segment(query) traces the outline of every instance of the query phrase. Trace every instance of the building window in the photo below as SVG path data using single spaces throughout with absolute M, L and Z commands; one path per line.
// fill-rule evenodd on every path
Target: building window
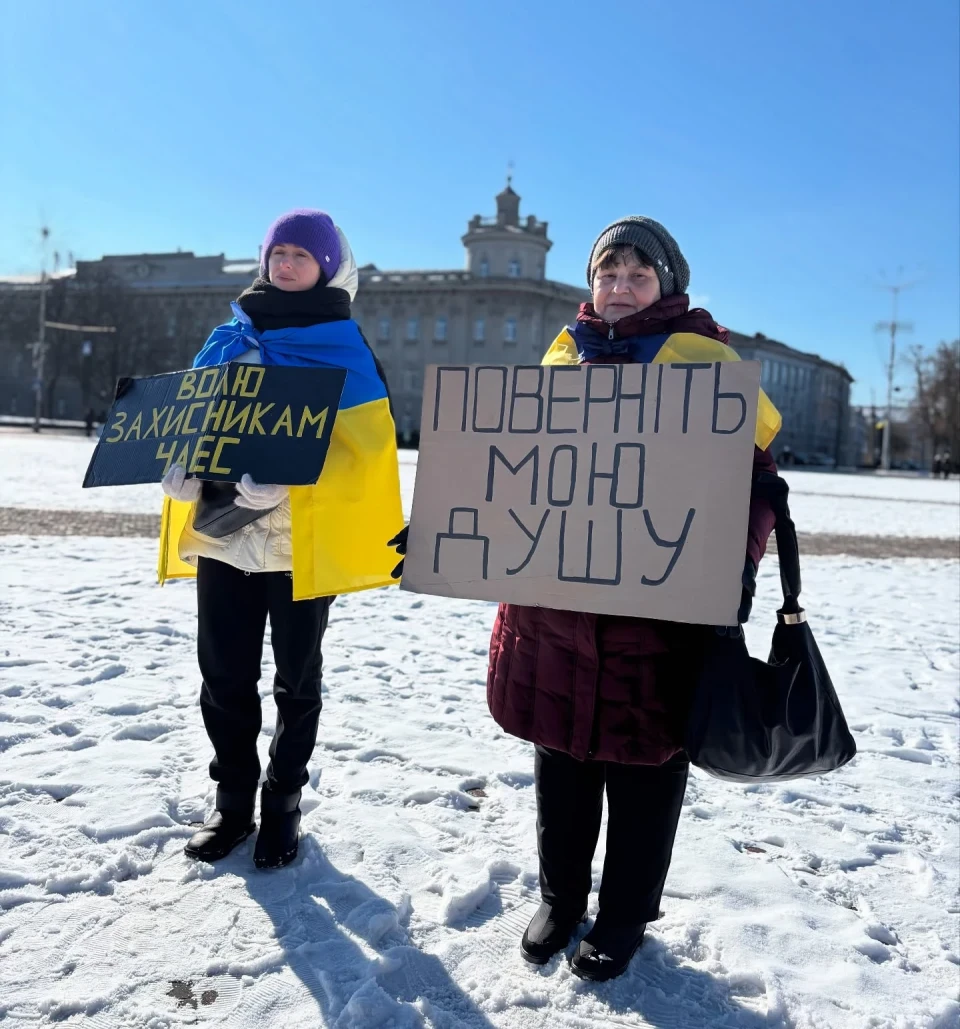
M 447 319 L 444 317 L 438 317 L 435 322 L 434 340 L 438 342 L 447 342 Z
M 483 343 L 485 338 L 485 322 L 483 318 L 479 318 L 474 321 L 473 339 L 474 343 Z
M 419 337 L 419 318 L 410 318 L 407 320 L 406 331 L 406 341 L 416 341 Z
M 379 322 L 378 331 L 378 340 L 382 342 L 389 342 L 391 333 L 391 323 L 389 318 L 381 318 Z
M 519 259 L 515 258 L 509 262 L 508 269 L 508 277 L 513 278 L 517 278 L 521 277 L 521 263 Z
M 485 278 L 489 276 L 489 263 L 487 258 L 483 257 L 480 261 L 479 266 L 479 276 Z
M 506 318 L 504 325 L 504 341 L 512 344 L 517 342 L 517 322 L 516 318 Z
M 539 262 L 538 267 L 538 278 L 543 281 L 545 274 L 545 268 L 543 262 Z

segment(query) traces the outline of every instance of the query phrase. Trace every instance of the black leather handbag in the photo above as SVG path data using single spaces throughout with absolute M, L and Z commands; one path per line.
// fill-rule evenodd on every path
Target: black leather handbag
M 209 537 L 217 539 L 228 536 L 239 529 L 270 513 L 274 508 L 263 510 L 253 510 L 237 506 L 235 502 L 237 495 L 235 483 L 205 480 L 202 484 L 201 494 L 197 502 L 193 524 L 193 530 Z
M 788 484 L 778 476 L 763 472 L 754 480 L 753 495 L 769 498 L 776 514 L 776 537 L 784 602 L 779 612 L 770 655 L 766 662 L 750 657 L 741 627 L 708 631 L 703 662 L 694 688 L 685 744 L 692 763 L 719 779 L 744 782 L 773 782 L 826 773 L 842 767 L 856 755 L 856 745 L 849 730 L 835 690 L 798 598 L 801 586 L 797 537 L 787 504 Z

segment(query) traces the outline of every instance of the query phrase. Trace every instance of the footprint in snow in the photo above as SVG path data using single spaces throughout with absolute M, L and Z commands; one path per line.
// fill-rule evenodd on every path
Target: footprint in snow
M 179 728 L 178 726 L 157 722 L 151 722 L 138 725 L 134 725 L 122 728 L 112 735 L 112 739 L 119 741 L 130 740 L 150 742 Z
M 889 948 L 885 945 L 872 939 L 868 939 L 854 945 L 854 949 L 868 958 L 876 964 L 882 964 L 892 959 L 892 954 Z
M 127 716 L 144 714 L 157 709 L 161 705 L 158 703 L 150 703 L 152 704 L 133 702 L 129 702 L 102 709 L 105 714 L 113 716 Z
M 85 677 L 77 682 L 76 685 L 81 686 L 91 685 L 98 682 L 107 681 L 119 677 L 126 673 L 127 669 L 123 664 L 118 663 L 109 665 L 90 677 Z
M 904 748 L 874 751 L 877 755 L 896 758 L 913 763 L 931 765 L 934 761 L 933 755 L 926 749 L 920 750 Z

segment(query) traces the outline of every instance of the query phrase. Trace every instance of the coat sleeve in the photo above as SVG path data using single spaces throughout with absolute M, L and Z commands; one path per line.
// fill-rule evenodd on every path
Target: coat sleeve
M 753 494 L 750 505 L 747 548 L 747 555 L 757 567 L 765 553 L 768 539 L 773 530 L 775 522 L 775 514 L 769 501 Z M 777 466 L 769 450 L 763 450 L 755 446 L 753 473 L 766 472 L 777 475 Z

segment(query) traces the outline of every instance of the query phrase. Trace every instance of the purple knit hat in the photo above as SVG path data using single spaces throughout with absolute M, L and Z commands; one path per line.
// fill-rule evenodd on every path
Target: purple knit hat
M 325 212 L 313 209 L 296 209 L 280 216 L 269 227 L 263 241 L 260 262 L 261 275 L 267 276 L 269 256 L 275 246 L 282 243 L 301 247 L 309 252 L 318 262 L 326 282 L 331 281 L 338 271 L 341 258 L 341 248 L 337 230 L 331 217 Z

